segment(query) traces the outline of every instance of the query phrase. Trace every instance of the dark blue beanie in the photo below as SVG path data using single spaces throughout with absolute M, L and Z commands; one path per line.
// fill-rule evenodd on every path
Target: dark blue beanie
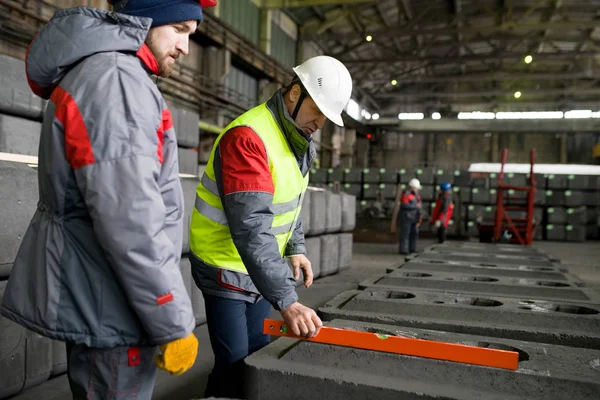
M 160 26 L 180 22 L 191 20 L 195 20 L 200 24 L 203 18 L 202 9 L 199 0 L 121 0 L 122 7 L 117 12 L 134 16 L 152 18 L 152 27 Z

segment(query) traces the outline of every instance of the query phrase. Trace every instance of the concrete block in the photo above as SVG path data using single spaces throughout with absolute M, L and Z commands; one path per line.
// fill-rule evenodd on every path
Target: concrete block
M 565 206 L 565 200 L 564 191 L 552 190 L 547 190 L 546 193 L 546 205 L 551 206 L 557 207 L 558 206 Z
M 382 183 L 395 185 L 400 182 L 399 179 L 399 170 L 397 169 L 389 169 L 383 168 L 379 170 L 380 174 L 380 178 L 379 182 Z
M 25 70 L 25 66 L 23 60 L 4 55 L 0 55 L 0 71 L 3 71 L 0 75 L 0 109 L 4 109 L 8 113 L 23 114 L 33 118 L 41 116 L 45 107 L 45 101 L 33 93 L 27 81 Z
M 585 207 L 579 207 L 575 208 L 570 208 L 566 209 L 566 217 L 565 222 L 569 225 L 586 225 L 588 221 L 587 210 Z
M 367 168 L 362 170 L 362 182 L 365 183 L 379 183 L 380 179 L 380 173 L 378 169 L 372 168 Z
M 565 224 L 567 220 L 567 209 L 563 207 L 550 207 L 548 208 L 547 209 L 547 219 L 548 223 L 553 224 Z
M 342 183 L 344 180 L 344 169 L 340 168 L 331 168 L 329 169 L 328 170 L 328 175 L 327 182 L 330 183 L 334 182 L 338 182 Z
M 341 231 L 342 221 L 342 202 L 341 195 L 330 191 L 325 191 L 326 195 L 326 204 L 327 208 L 326 215 L 326 233 L 332 233 Z
M 423 185 L 422 183 L 422 186 L 420 190 L 420 194 L 423 202 L 427 201 L 427 202 L 435 200 L 436 191 L 436 187 L 432 185 Z
M 341 194 L 340 192 L 342 204 L 342 221 L 341 232 L 348 232 L 353 231 L 356 225 L 356 197 L 342 192 Z
M 321 276 L 321 237 L 312 237 L 310 238 L 306 238 L 305 243 L 307 250 L 307 257 L 311 263 L 313 272 L 313 280 Z
M 178 125 L 176 129 L 176 132 L 178 144 L 188 147 L 194 147 L 198 146 L 200 137 L 199 130 L 199 114 L 182 106 L 178 111 Z
M 591 225 L 587 225 L 586 228 L 586 238 L 589 239 L 597 239 L 600 237 L 599 234 L 599 229 L 597 225 L 595 224 Z
M 598 176 L 576 175 L 567 175 L 567 188 L 570 190 L 584 190 L 595 189 L 594 181 Z
M 52 339 L 52 346 L 51 350 L 52 354 L 52 365 L 51 376 L 56 376 L 65 373 L 67 370 L 67 360 L 66 347 L 65 342 L 57 341 Z
M 311 184 L 322 183 L 327 183 L 328 170 L 324 168 L 314 169 L 313 167 L 310 172 L 310 176 L 309 180 Z
M 509 174 L 505 174 L 504 180 L 504 184 L 518 186 L 525 186 L 529 185 L 529 183 L 525 174 L 513 173 L 507 173 Z
M 361 184 L 357 184 L 345 183 L 342 188 L 342 190 L 346 193 L 354 196 L 358 199 L 362 199 L 362 186 Z
M 541 256 L 537 256 L 505 254 L 491 254 L 479 253 L 461 252 L 440 250 L 436 252 L 423 252 L 417 257 L 429 259 L 448 261 L 454 261 L 472 263 L 493 263 L 544 267 L 553 267 L 555 266 L 553 262 Z
M 476 237 L 480 234 L 479 233 L 476 221 L 474 221 L 470 220 L 466 222 L 466 235 L 470 237 Z
M 466 293 L 475 293 L 489 295 L 520 297 L 524 296 L 530 298 L 552 300 L 593 302 L 600 299 L 600 295 L 596 294 L 590 290 L 583 289 L 576 286 L 576 281 L 561 282 L 557 281 L 548 281 L 541 279 L 530 279 L 495 276 L 478 276 L 475 271 L 471 273 L 460 273 L 436 272 L 424 270 L 406 271 L 399 269 L 387 274 L 367 279 L 359 283 L 359 288 L 373 288 L 389 290 L 400 290 L 397 288 L 417 288 L 434 291 L 452 291 Z
M 452 184 L 461 188 L 465 188 L 469 187 L 471 179 L 470 176 L 470 172 L 466 170 L 455 170 L 453 179 Z
M 0 161 L 0 205 L 0 220 L 2 224 L 0 230 L 0 272 L 0 278 L 6 278 L 9 274 L 23 238 L 36 209 L 39 196 L 37 170 L 24 164 L 5 161 Z
M 459 252 L 467 251 L 470 252 L 476 252 L 488 254 L 512 255 L 527 255 L 541 257 L 547 257 L 545 253 L 539 249 L 510 244 L 498 244 L 475 242 L 446 242 L 442 244 L 437 244 L 430 246 L 425 249 L 426 252 L 435 252 L 452 250 Z
M 550 174 L 547 178 L 547 188 L 551 190 L 565 190 L 568 188 L 568 184 L 567 175 L 558 175 Z
M 38 122 L 6 115 L 0 115 L 0 152 L 11 153 L 26 155 L 37 156 L 38 154 L 40 134 L 42 124 Z
M 179 172 L 185 174 L 198 175 L 199 170 L 198 163 L 198 155 L 197 151 L 180 147 L 178 147 L 179 168 Z
M 378 198 L 377 197 L 379 190 L 379 186 L 380 185 L 367 183 L 362 185 L 362 198 L 369 200 L 373 200 Z
M 504 264 L 495 264 L 491 263 L 483 264 L 476 264 L 458 263 L 449 261 L 427 260 L 419 258 L 415 258 L 409 262 L 403 263 L 392 268 L 388 268 L 386 272 L 392 272 L 401 269 L 405 271 L 412 270 L 430 271 L 444 273 L 451 273 L 470 274 L 480 276 L 496 276 L 518 278 L 547 280 L 550 281 L 569 281 L 568 277 L 556 268 L 544 267 L 517 267 Z
M 564 192 L 565 200 L 565 206 L 570 207 L 578 207 L 584 205 L 585 201 L 585 199 L 584 192 L 580 191 L 574 191 L 568 190 Z
M 535 182 L 537 191 L 541 191 L 542 192 L 546 190 L 546 187 L 547 175 L 541 174 L 535 174 L 534 177 Z M 525 175 L 526 179 L 526 185 L 529 185 L 529 177 L 530 179 L 529 173 Z
M 482 204 L 486 205 L 490 203 L 490 192 L 486 189 L 484 189 L 475 187 L 471 189 L 471 199 L 470 201 L 475 204 Z
M 593 192 L 588 191 L 584 193 L 584 205 L 588 206 L 589 207 L 599 207 L 600 205 L 600 192 L 595 191 Z
M 433 169 L 429 168 L 420 168 L 415 170 L 415 175 L 418 180 L 419 180 L 421 185 L 434 185 L 435 183 L 435 177 Z
M 599 355 L 597 350 L 551 345 L 479 335 L 453 334 L 432 330 L 366 322 L 337 319 L 327 323 L 328 327 L 377 333 L 390 336 L 407 337 L 519 352 L 519 366 L 516 371 L 478 366 L 469 364 L 366 350 L 287 338 L 281 338 L 245 359 L 248 376 L 245 397 L 249 400 L 273 400 L 281 398 L 281 392 L 289 399 L 323 398 L 334 400 L 359 399 L 450 399 L 459 400 L 484 399 L 495 400 L 518 399 L 596 399 L 600 388 L 596 363 Z
M 358 184 L 362 183 L 362 169 L 358 168 L 351 168 L 349 169 L 345 169 L 344 172 L 344 183 L 358 183 Z
M 415 288 L 392 290 L 372 289 L 343 292 L 318 309 L 319 316 L 325 321 L 339 318 L 371 322 L 383 322 L 399 326 L 422 328 L 455 333 L 483 335 L 500 338 L 544 343 L 600 350 L 600 311 L 597 305 L 570 302 L 537 300 L 526 296 L 513 298 L 509 297 L 474 295 L 458 292 L 440 292 L 428 291 Z
M 446 182 L 452 184 L 454 180 L 454 171 L 450 170 L 437 169 L 435 172 L 435 181 L 436 189 L 438 188 L 441 183 Z
M 449 221 L 449 223 L 446 232 L 448 236 L 456 236 L 459 234 L 458 227 L 456 220 L 453 219 Z
M 396 197 L 398 188 L 397 184 L 380 184 L 379 186 L 379 190 L 383 195 L 385 199 L 390 200 L 394 200 Z
M 183 231 L 182 254 L 187 254 L 190 250 L 189 230 L 191 222 L 192 214 L 194 207 L 196 195 L 196 190 L 199 183 L 199 179 L 195 178 L 180 178 L 181 183 L 183 192 L 184 202 L 184 226 Z
M 52 341 L 20 326 L 0 315 L 0 372 L 0 398 L 7 397 L 20 391 L 40 384 L 48 379 L 53 368 Z M 0 302 L 4 294 L 6 287 L 6 281 L 1 281 L 0 286 Z
M 586 240 L 587 230 L 585 225 L 565 225 L 565 240 L 570 241 L 577 241 L 582 242 Z
M 311 223 L 311 190 L 306 190 L 302 204 L 300 217 L 302 224 L 303 231 L 305 236 L 309 236 L 312 235 L 311 228 L 312 230 Z
M 347 269 L 351 267 L 352 264 L 353 236 L 351 233 L 338 234 L 339 244 L 339 270 Z
M 310 218 L 311 222 L 311 235 L 319 235 L 323 234 L 326 230 L 327 226 L 327 219 L 326 215 L 327 209 L 327 203 L 326 192 L 323 190 L 313 189 L 309 189 L 311 192 L 311 200 L 310 204 L 311 208 L 311 214 Z
M 563 224 L 557 225 L 559 224 L 550 224 L 546 225 L 546 240 L 555 241 L 560 241 L 565 240 L 566 236 L 566 234 L 565 225 Z
M 333 274 L 338 272 L 340 263 L 339 260 L 339 240 L 338 235 L 324 235 L 320 236 L 321 244 L 320 255 L 321 253 L 320 264 L 320 276 L 325 276 Z

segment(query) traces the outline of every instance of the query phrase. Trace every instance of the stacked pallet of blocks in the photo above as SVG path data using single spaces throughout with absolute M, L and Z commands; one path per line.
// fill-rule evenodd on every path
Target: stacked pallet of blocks
M 404 190 L 410 178 L 420 179 L 423 204 L 423 224 L 420 231 L 424 233 L 431 231 L 428 220 L 434 207 L 439 185 L 443 182 L 452 183 L 454 192 L 453 199 L 455 207 L 447 232 L 449 237 L 479 237 L 478 223 L 492 224 L 495 217 L 495 208 L 497 181 L 497 175 L 492 173 L 484 177 L 472 177 L 470 172 L 465 170 L 451 170 L 424 168 L 410 169 L 337 168 L 333 169 L 316 169 L 311 172 L 311 182 L 322 187 L 332 187 L 338 183 L 342 191 L 357 196 L 357 223 L 361 227 L 361 221 L 372 220 L 382 220 L 391 221 L 398 184 Z M 536 188 L 534 219 L 536 240 L 580 241 L 598 239 L 600 226 L 600 177 L 580 175 L 539 175 L 535 175 Z M 518 186 L 528 186 L 528 175 L 507 173 L 503 183 Z M 513 205 L 525 204 L 524 193 L 513 192 L 508 194 Z M 523 212 L 509 211 L 509 215 L 514 218 L 524 218 Z
M 356 200 L 355 196 L 342 192 L 338 193 L 319 187 L 310 186 L 306 192 L 303 200 L 300 219 L 305 237 L 308 258 L 311 261 L 314 279 L 334 274 L 351 266 L 352 258 L 353 237 L 352 232 L 355 226 L 356 218 Z M 298 284 L 302 284 L 302 279 L 298 279 Z
M 471 242 L 461 242 L 433 246 L 390 267 L 386 273 L 361 282 L 357 290 L 344 291 L 317 310 L 328 327 L 357 330 L 385 335 L 443 342 L 514 352 L 518 357 L 517 369 L 490 367 L 471 363 L 402 355 L 282 338 L 247 359 L 248 376 L 247 399 L 276 399 L 284 388 L 295 387 L 287 396 L 291 399 L 302 399 L 316 396 L 329 399 L 394 399 L 398 398 L 441 399 L 598 399 L 600 386 L 600 294 L 585 287 L 562 269 L 559 262 L 532 248 Z

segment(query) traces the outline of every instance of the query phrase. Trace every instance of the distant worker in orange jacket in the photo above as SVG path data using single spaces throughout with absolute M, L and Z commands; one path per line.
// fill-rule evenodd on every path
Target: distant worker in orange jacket
M 453 214 L 454 205 L 452 199 L 452 188 L 450 183 L 445 182 L 440 185 L 440 189 L 437 200 L 429 223 L 437 228 L 437 234 L 439 243 L 443 243 L 446 239 L 446 230 Z

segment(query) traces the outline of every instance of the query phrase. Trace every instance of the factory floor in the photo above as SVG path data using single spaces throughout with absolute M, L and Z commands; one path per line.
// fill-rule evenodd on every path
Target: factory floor
M 371 276 L 385 273 L 386 268 L 401 261 L 396 245 L 388 244 L 354 243 L 353 260 L 352 268 L 333 275 L 316 280 L 311 288 L 298 287 L 298 292 L 301 303 L 313 308 L 317 308 L 341 292 L 356 288 L 359 282 Z M 208 375 L 212 367 L 213 359 L 206 325 L 202 325 L 195 330 L 200 343 L 199 354 L 193 369 L 181 376 L 171 377 L 161 371 L 158 377 L 153 400 L 187 400 L 195 398 L 202 398 Z M 585 242 L 581 243 L 565 242 L 536 242 L 534 246 L 561 260 L 564 267 L 572 274 L 600 293 L 600 242 Z M 24 392 L 13 398 L 20 400 L 61 400 L 69 398 L 68 382 L 64 375 Z M 436 242 L 433 239 L 421 239 L 418 244 L 418 251 Z M 271 318 L 280 319 L 279 313 L 273 311 Z

